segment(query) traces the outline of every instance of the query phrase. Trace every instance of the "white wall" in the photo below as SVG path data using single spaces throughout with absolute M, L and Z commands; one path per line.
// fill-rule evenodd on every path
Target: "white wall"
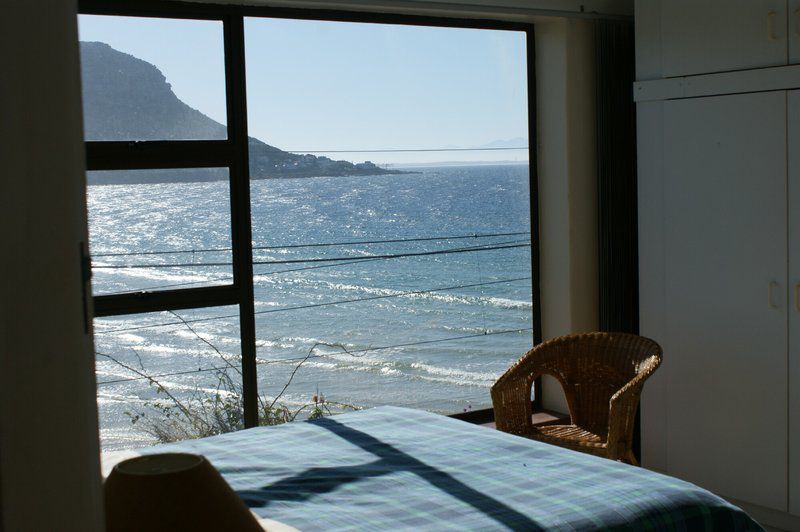
M 542 326 L 544 339 L 570 333 L 596 330 L 598 326 L 598 274 L 595 112 L 595 78 L 592 22 L 580 20 L 560 19 L 536 24 L 537 97 L 538 131 L 537 158 L 539 173 L 539 193 L 541 257 L 540 272 Z M 543 404 L 545 408 L 564 412 L 568 410 L 561 386 L 549 376 L 544 382 Z
M 79 243 L 87 239 L 75 1 L 53 0 L 46 4 L 16 0 L 5 3 L 0 28 L 0 72 L 0 165 L 3 177 L 0 198 L 0 231 L 3 248 L 0 277 L 3 281 L 0 368 L 2 379 L 0 402 L 0 494 L 3 531 L 102 531 L 101 494 L 92 340 L 84 331 Z
M 592 24 L 586 21 L 562 19 L 536 24 L 536 71 L 538 127 L 537 147 L 539 168 L 539 234 L 541 250 L 542 331 L 545 339 L 570 333 L 596 330 L 598 326 L 597 186 L 595 130 L 595 78 Z M 568 409 L 561 386 L 548 376 L 544 381 L 543 406 L 565 413 Z

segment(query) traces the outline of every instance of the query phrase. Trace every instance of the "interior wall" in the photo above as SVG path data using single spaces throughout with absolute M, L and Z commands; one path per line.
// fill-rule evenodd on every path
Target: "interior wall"
M 543 335 L 546 339 L 569 333 L 592 331 L 598 329 L 598 272 L 595 108 L 595 58 L 592 21 L 572 19 L 559 19 L 536 24 L 537 113 L 538 117 L 537 159 L 539 176 L 541 306 Z M 543 407 L 564 413 L 568 411 L 562 388 L 553 378 L 544 379 Z
M 87 239 L 84 172 L 75 0 L 51 0 L 45 8 L 39 2 L 5 1 L 0 33 L 3 80 L 0 89 L 0 163 L 4 172 L 0 197 L 0 229 L 4 250 L 0 276 L 3 280 L 0 373 L 3 377 L 0 405 L 0 485 L 3 531 L 29 530 L 92 531 L 103 529 L 92 337 L 85 328 L 79 245 Z

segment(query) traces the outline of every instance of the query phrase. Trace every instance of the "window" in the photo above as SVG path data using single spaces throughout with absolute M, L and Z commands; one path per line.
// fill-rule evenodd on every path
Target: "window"
M 228 284 L 232 283 L 230 200 L 227 168 L 199 168 L 110 171 L 88 172 L 88 203 L 90 238 L 93 262 L 93 292 L 97 295 L 115 294 Z
M 499 374 L 539 338 L 537 279 L 535 176 L 529 171 L 530 27 L 493 23 L 350 15 L 351 20 L 299 20 L 304 12 L 255 8 L 166 4 L 133 18 L 106 3 L 83 7 L 80 23 L 84 91 L 99 404 L 104 449 L 119 449 L 391 403 L 449 413 L 491 407 L 488 389 Z
M 94 322 L 99 416 L 103 450 L 117 450 L 148 445 L 156 441 L 164 442 L 211 435 L 244 428 L 242 401 L 243 397 L 238 307 L 226 306 L 96 318 Z
M 89 141 L 138 141 L 227 139 L 223 36 L 223 23 L 218 20 L 199 20 L 81 15 L 79 21 L 83 90 L 85 139 Z M 181 35 L 181 39 L 164 39 L 170 35 Z M 203 91 L 194 90 L 202 85 Z

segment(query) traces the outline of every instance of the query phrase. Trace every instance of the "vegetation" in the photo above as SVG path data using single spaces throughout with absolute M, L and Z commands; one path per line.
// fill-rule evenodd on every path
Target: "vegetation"
M 156 397 L 143 403 L 142 408 L 126 412 L 132 423 L 140 430 L 154 437 L 161 443 L 166 443 L 215 435 L 244 429 L 244 421 L 242 405 L 243 391 L 239 380 L 233 378 L 232 373 L 241 376 L 241 369 L 215 346 L 195 331 L 192 326 L 177 314 L 171 313 L 177 318 L 200 340 L 213 349 L 222 365 L 213 369 L 215 381 L 213 393 L 197 387 L 186 397 L 180 398 L 145 368 L 138 353 L 134 349 L 138 362 L 138 368 L 126 363 L 111 355 L 104 353 L 97 353 L 144 379 L 155 389 Z M 259 425 L 278 425 L 299 419 L 315 419 L 346 410 L 358 410 L 354 405 L 328 401 L 324 396 L 318 393 L 311 397 L 309 402 L 293 410 L 280 402 L 302 365 L 312 357 L 319 346 L 335 347 L 349 353 L 343 345 L 318 342 L 313 345 L 305 357 L 296 364 L 279 394 L 271 399 L 264 395 L 258 397 L 259 409 L 258 413 Z

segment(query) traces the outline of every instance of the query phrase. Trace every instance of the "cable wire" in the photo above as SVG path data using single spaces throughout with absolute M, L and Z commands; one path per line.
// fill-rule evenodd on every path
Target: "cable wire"
M 521 278 L 504 279 L 500 280 L 443 287 L 421 290 L 415 290 L 400 292 L 396 294 L 386 294 L 384 295 L 312 304 L 293 307 L 284 307 L 253 312 L 256 315 L 327 306 L 380 299 L 384 299 L 445 291 L 489 285 L 500 284 L 525 280 L 530 280 L 532 277 L 519 277 Z M 110 330 L 96 332 L 95 335 L 103 335 L 147 329 L 201 322 L 235 318 L 239 317 L 239 314 L 226 315 L 178 321 L 124 328 L 117 328 Z
M 428 340 L 385 346 L 372 347 L 348 351 L 348 353 L 364 353 L 374 351 L 444 342 L 449 341 L 453 341 L 495 335 L 516 333 L 532 331 L 532 327 L 519 329 L 495 331 L 490 331 L 476 334 L 451 337 L 442 339 Z M 181 375 L 192 374 L 210 371 L 220 371 L 227 368 L 215 367 L 199 368 L 195 370 L 167 373 L 145 377 L 133 377 L 102 381 L 97 382 L 98 386 L 141 380 L 149 380 Z M 281 359 L 257 360 L 255 364 L 260 365 L 295 362 L 315 358 L 325 358 L 331 356 L 327 354 Z
M 348 265 L 357 264 L 374 260 L 383 260 L 381 259 L 366 257 L 350 261 L 338 262 L 331 264 L 327 264 L 304 267 L 279 270 L 268 272 L 263 272 L 253 275 L 254 283 L 261 281 L 259 278 L 283 273 L 289 273 Z M 112 293 L 116 295 L 135 293 L 141 293 L 145 291 L 150 291 L 165 288 L 223 281 L 228 279 L 214 279 L 210 280 L 206 280 L 155 286 Z
M 375 240 L 349 241 L 326 243 L 294 244 L 253 246 L 252 250 L 268 250 L 340 246 L 349 245 L 365 245 L 389 243 L 419 242 L 426 241 L 486 238 L 504 236 L 516 236 L 530 234 L 530 230 L 529 231 L 515 232 L 483 234 L 441 236 Z M 133 256 L 194 253 L 232 251 L 231 247 L 224 248 L 206 248 L 186 250 L 169 250 L 134 252 L 102 253 L 92 253 L 92 257 Z
M 140 293 L 168 288 L 194 285 L 207 283 L 210 286 L 225 286 L 225 284 L 211 284 L 216 283 L 227 282 L 228 284 L 232 284 L 232 276 L 230 274 L 227 278 L 207 279 L 199 281 L 186 282 L 161 285 L 150 286 L 129 290 L 114 292 L 111 295 L 121 295 L 135 293 Z
M 453 152 L 476 151 L 497 151 L 520 150 L 527 150 L 530 148 L 526 147 L 493 147 L 471 148 L 432 148 L 410 149 L 370 149 L 348 150 L 335 149 L 333 150 L 322 150 L 318 149 L 312 150 L 294 150 L 287 149 L 282 151 L 293 153 L 301 153 L 305 154 L 324 153 L 394 153 L 417 152 Z
M 363 259 L 390 259 L 415 256 L 424 256 L 504 249 L 523 247 L 529 247 L 530 243 L 519 244 L 525 241 L 511 241 L 494 244 L 464 248 L 454 248 L 439 250 L 393 254 L 384 254 L 367 256 Z M 93 266 L 93 269 L 123 269 L 193 267 L 212 267 L 231 266 L 232 262 L 210 262 L 208 263 L 139 264 L 117 265 L 107 265 Z M 313 258 L 258 261 L 252 261 L 252 265 L 294 264 L 303 263 L 347 261 L 352 261 L 355 257 L 315 257 Z

